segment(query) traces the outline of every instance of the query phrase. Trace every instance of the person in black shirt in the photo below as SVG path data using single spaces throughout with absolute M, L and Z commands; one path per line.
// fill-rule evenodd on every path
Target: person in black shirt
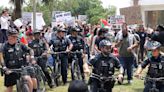
M 57 29 L 57 32 L 55 36 L 54 35 L 50 41 L 49 45 L 51 46 L 51 45 L 53 46 L 52 50 L 55 52 L 60 52 L 64 51 L 69 52 L 72 50 L 73 45 L 71 41 L 66 37 L 65 36 L 66 30 L 62 28 Z M 68 60 L 68 55 L 66 54 L 61 54 L 59 55 L 61 62 L 61 72 L 63 83 L 66 84 L 67 82 L 67 74 Z M 54 54 L 53 57 L 54 58 L 56 58 Z M 54 65 L 55 67 L 55 62 Z
M 140 38 L 140 52 L 138 53 L 141 55 L 139 55 L 142 62 L 144 59 L 144 51 L 145 53 L 144 45 L 146 40 L 147 34 L 144 29 L 143 25 L 140 25 L 138 34 Z
M 95 49 L 99 54 L 101 52 L 99 46 L 100 41 L 105 40 L 103 39 L 108 39 L 105 37 L 106 31 L 106 29 L 105 28 L 101 28 L 98 33 L 98 35 L 95 41 Z
M 6 43 L 4 43 L 2 49 L 3 59 L 0 59 L 5 61 L 1 61 L 2 67 L 5 73 L 4 81 L 4 85 L 7 87 L 6 92 L 12 92 L 13 88 L 13 87 L 16 83 L 18 81 L 16 80 L 20 78 L 20 77 L 17 73 L 13 73 L 9 70 L 12 69 L 17 69 L 22 67 L 23 66 L 29 65 L 27 64 L 31 62 L 26 62 L 31 59 L 32 59 L 31 63 L 35 63 L 33 50 L 32 50 L 26 46 L 20 43 L 19 44 L 17 40 L 18 38 L 18 31 L 12 28 L 11 27 L 8 31 L 8 39 Z M 29 77 L 29 75 L 25 76 L 25 78 L 27 81 L 29 85 L 30 91 L 36 92 L 37 86 L 35 85 L 36 83 L 36 81 L 34 72 L 34 70 L 32 75 L 31 73 Z M 31 58 L 29 56 L 30 54 Z
M 75 52 L 76 51 L 83 51 L 82 53 L 77 53 L 77 57 L 79 61 L 78 60 L 80 68 L 82 76 L 83 80 L 84 79 L 84 75 L 83 64 L 83 52 L 84 52 L 85 48 L 85 43 L 82 37 L 79 36 L 78 33 L 81 32 L 79 28 L 75 27 L 71 29 L 71 36 L 70 34 L 69 38 L 71 41 L 73 45 L 73 47 L 71 51 Z M 73 58 L 73 57 L 71 54 L 70 59 L 71 62 Z M 73 81 L 74 79 L 72 74 L 72 76 Z
M 134 75 L 138 78 L 142 77 L 141 76 L 141 74 L 144 68 L 146 68 L 146 66 L 149 66 L 148 69 L 147 75 L 145 76 L 152 78 L 157 78 L 164 77 L 164 55 L 160 53 L 160 49 L 161 45 L 160 43 L 156 41 L 152 41 L 151 44 L 151 46 L 147 49 L 150 49 L 152 53 L 152 56 L 144 61 L 138 69 L 136 74 Z M 149 81 L 145 81 L 146 84 L 145 85 L 144 92 L 150 92 L 149 89 L 152 88 L 152 83 Z M 164 92 L 164 87 L 163 89 L 164 83 L 162 82 L 158 82 L 157 84 L 156 82 L 157 88 L 159 91 L 160 92 Z
M 123 68 L 120 63 L 119 60 L 110 53 L 111 51 L 111 45 L 112 45 L 110 41 L 108 40 L 102 40 L 99 44 L 100 49 L 101 53 L 97 54 L 93 59 L 89 60 L 88 64 L 89 66 L 93 66 L 93 70 L 92 73 L 99 75 L 103 77 L 109 77 L 113 76 L 115 72 L 115 68 L 119 68 L 120 69 L 120 73 L 118 77 L 119 81 L 122 80 L 123 76 L 123 72 L 124 72 Z M 91 92 L 98 92 L 98 88 L 99 86 L 97 85 L 100 85 L 100 82 L 95 79 L 91 78 L 90 77 Z M 112 88 L 113 88 L 115 81 L 113 80 L 109 80 L 111 81 L 106 82 L 105 86 L 106 92 L 112 92 Z M 86 67 L 87 69 L 87 66 Z

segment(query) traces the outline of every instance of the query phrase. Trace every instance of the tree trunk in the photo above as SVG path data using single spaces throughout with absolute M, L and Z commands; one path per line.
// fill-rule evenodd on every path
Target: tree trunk
M 15 0 L 14 4 L 15 8 L 13 14 L 13 18 L 14 20 L 22 17 L 22 4 L 23 4 L 22 0 Z

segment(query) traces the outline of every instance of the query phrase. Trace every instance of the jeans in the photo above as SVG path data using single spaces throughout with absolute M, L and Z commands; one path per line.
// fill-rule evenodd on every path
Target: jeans
M 5 29 L 1 29 L 0 32 L 0 43 L 5 43 L 3 42 L 7 41 L 7 31 Z
M 152 87 L 152 83 L 148 82 L 145 83 L 145 87 L 143 91 L 144 92 L 149 92 L 149 91 Z M 163 88 L 164 85 L 159 85 L 157 84 L 156 86 L 159 91 L 160 92 L 164 92 L 164 86 Z
M 127 78 L 128 80 L 132 80 L 133 78 L 132 79 L 133 73 L 133 69 L 134 61 L 134 57 L 120 57 L 119 56 L 120 62 L 122 65 L 124 69 L 124 75 L 126 70 L 127 74 Z

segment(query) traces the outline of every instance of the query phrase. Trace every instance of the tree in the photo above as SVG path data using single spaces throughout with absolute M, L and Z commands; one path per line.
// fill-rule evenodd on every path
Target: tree
M 107 8 L 103 8 L 102 3 L 100 0 L 41 0 L 41 3 L 37 3 L 37 10 L 38 12 L 42 12 L 46 23 L 48 24 L 52 22 L 51 21 L 52 11 L 71 11 L 71 12 L 73 16 L 82 15 L 87 15 L 89 19 L 88 23 L 89 21 L 91 24 L 95 24 L 99 22 L 99 20 L 103 18 L 104 19 L 106 19 L 108 15 L 114 15 L 116 11 L 116 7 L 112 6 L 110 6 Z M 29 4 L 24 9 L 24 11 L 32 12 L 33 7 L 29 5 L 32 5 L 32 0 L 30 0 Z
M 23 2 L 25 0 L 10 0 L 10 1 L 14 6 L 15 7 L 13 13 L 13 18 L 14 20 L 18 18 L 19 18 L 23 17 L 21 16 L 22 12 L 22 8 Z

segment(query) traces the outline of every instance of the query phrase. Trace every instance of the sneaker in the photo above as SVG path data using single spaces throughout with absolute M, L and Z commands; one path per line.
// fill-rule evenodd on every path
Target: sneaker
M 133 81 L 132 80 L 128 80 L 128 84 L 132 84 Z

